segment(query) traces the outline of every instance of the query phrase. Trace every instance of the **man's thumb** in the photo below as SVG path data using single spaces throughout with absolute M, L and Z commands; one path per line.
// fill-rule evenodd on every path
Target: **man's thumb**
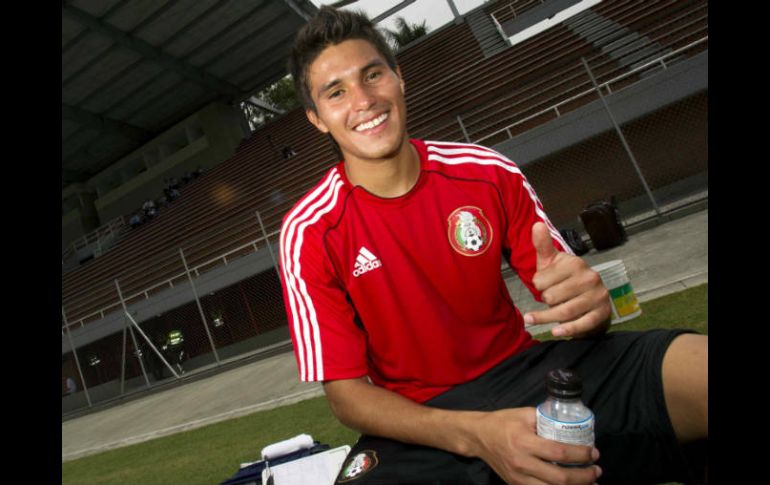
M 550 233 L 546 225 L 542 222 L 536 222 L 532 228 L 532 239 L 534 247 L 536 251 L 537 263 L 536 269 L 538 270 L 549 264 L 552 258 L 558 253 L 553 244 Z

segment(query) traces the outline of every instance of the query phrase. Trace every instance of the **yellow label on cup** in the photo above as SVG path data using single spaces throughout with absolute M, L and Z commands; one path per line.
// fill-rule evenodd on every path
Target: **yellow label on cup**
M 629 282 L 621 286 L 610 290 L 610 297 L 617 311 L 619 317 L 623 317 L 639 311 L 639 305 Z

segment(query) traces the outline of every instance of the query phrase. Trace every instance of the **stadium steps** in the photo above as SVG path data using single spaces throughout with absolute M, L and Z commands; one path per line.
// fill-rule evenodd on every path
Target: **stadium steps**
M 107 236 L 102 240 L 101 244 L 101 248 L 95 249 L 94 253 L 94 257 L 100 257 L 113 248 L 123 240 L 131 230 L 130 226 L 124 224 L 117 229 L 111 236 Z
M 510 44 L 500 33 L 491 17 L 484 10 L 480 10 L 467 15 L 466 19 L 473 34 L 481 48 L 485 58 L 488 58 L 506 49 Z
M 671 51 L 671 48 L 665 48 L 658 43 L 590 10 L 586 10 L 580 14 L 563 22 L 570 30 L 584 38 L 605 53 L 609 55 L 624 67 L 632 69 L 642 65 Z M 607 32 L 612 32 L 612 35 L 607 35 Z

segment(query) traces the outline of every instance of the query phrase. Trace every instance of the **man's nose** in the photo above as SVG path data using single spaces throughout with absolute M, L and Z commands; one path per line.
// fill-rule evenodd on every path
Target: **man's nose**
M 354 99 L 353 101 L 355 109 L 360 110 L 367 110 L 373 106 L 376 102 L 376 98 L 368 87 L 364 85 L 357 85 L 352 88 L 353 92 Z

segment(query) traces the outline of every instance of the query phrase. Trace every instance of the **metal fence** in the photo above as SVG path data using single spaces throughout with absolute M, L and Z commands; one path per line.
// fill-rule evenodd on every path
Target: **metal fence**
M 263 237 L 195 267 L 188 266 L 184 250 L 180 247 L 177 259 L 168 263 L 177 265 L 183 278 L 175 277 L 131 295 L 125 295 L 119 279 L 103 283 L 101 290 L 112 292 L 111 304 L 91 316 L 75 321 L 69 321 L 67 315 L 76 309 L 62 307 L 62 413 L 67 414 L 80 409 L 119 399 L 140 391 L 179 379 L 193 371 L 215 368 L 274 347 L 286 349 L 289 336 L 276 260 L 277 233 L 266 235 L 259 216 L 254 223 L 260 226 Z M 75 390 L 68 389 L 68 378 L 74 381 Z M 175 342 L 175 331 L 180 332 L 181 342 Z
M 62 252 L 62 270 L 69 269 L 68 265 L 74 267 L 78 265 L 78 258 L 83 256 L 83 252 L 98 256 L 115 241 L 126 227 L 125 216 L 119 216 L 89 233 L 77 239 L 68 245 Z
M 491 12 L 491 16 L 497 23 L 502 23 L 512 19 L 516 18 L 525 12 L 538 6 L 545 3 L 545 0 L 513 0 Z

